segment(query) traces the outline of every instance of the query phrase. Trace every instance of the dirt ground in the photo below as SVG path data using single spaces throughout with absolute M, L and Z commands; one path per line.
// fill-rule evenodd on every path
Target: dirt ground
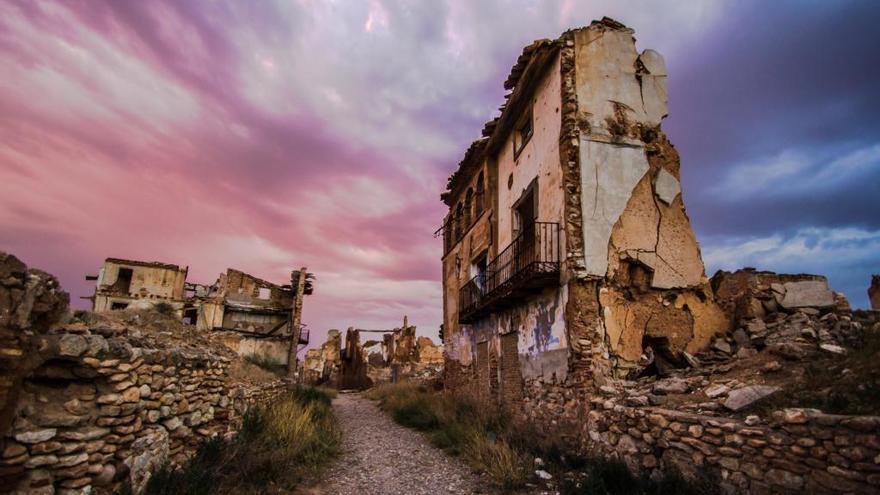
M 323 482 L 298 493 L 312 495 L 409 495 L 494 493 L 489 485 L 460 460 L 449 456 L 429 443 L 423 435 L 395 423 L 372 402 L 355 393 L 341 393 L 333 402 L 334 411 L 343 431 L 343 453 L 325 474 Z

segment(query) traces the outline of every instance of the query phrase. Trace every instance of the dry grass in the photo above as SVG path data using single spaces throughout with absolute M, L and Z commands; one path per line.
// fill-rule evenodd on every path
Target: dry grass
M 265 408 L 253 408 L 245 415 L 239 434 L 231 441 L 216 439 L 206 442 L 185 465 L 178 469 L 165 466 L 152 475 L 144 493 L 151 495 L 197 495 L 219 493 L 287 493 L 304 480 L 315 477 L 326 463 L 338 453 L 340 436 L 330 405 L 331 395 L 325 391 L 308 387 L 303 387 Z
M 433 444 L 453 454 L 460 455 L 468 464 L 484 473 L 502 490 L 515 490 L 524 486 L 530 481 L 539 482 L 533 478 L 535 456 L 542 458 L 546 464 L 542 469 L 550 471 L 556 480 L 563 480 L 557 488 L 564 494 L 619 495 L 717 494 L 717 481 L 709 478 L 691 481 L 685 481 L 674 473 L 667 473 L 658 480 L 633 475 L 620 461 L 585 458 L 567 450 L 553 438 L 549 438 L 531 424 L 524 424 L 514 421 L 484 397 L 435 392 L 414 384 L 403 383 L 376 387 L 367 393 L 367 397 L 379 401 L 382 409 L 391 414 L 398 423 L 426 432 Z
M 520 488 L 528 481 L 531 468 L 531 460 L 529 456 L 513 447 L 503 435 L 507 421 L 496 408 L 489 404 L 482 404 L 473 398 L 429 391 L 421 386 L 409 383 L 381 385 L 368 392 L 367 397 L 379 401 L 382 409 L 390 413 L 397 423 L 428 433 L 433 444 L 455 455 L 459 455 L 473 467 L 487 474 L 498 487 L 506 490 Z

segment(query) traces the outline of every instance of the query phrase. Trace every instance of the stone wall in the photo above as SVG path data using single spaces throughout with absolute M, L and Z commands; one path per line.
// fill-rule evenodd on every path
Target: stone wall
M 743 420 L 727 417 L 723 418 L 652 407 L 627 407 L 613 400 L 598 397 L 591 400 L 592 409 L 583 425 L 582 434 L 589 439 L 588 444 L 592 450 L 620 458 L 635 470 L 662 468 L 672 469 L 694 479 L 700 472 L 718 472 L 722 486 L 729 492 L 758 494 L 763 493 L 848 493 L 871 494 L 880 492 L 880 417 L 831 415 L 808 409 L 787 409 L 778 411 L 766 422 L 753 415 Z
M 84 313 L 71 318 L 67 308 L 67 295 L 59 290 L 56 279 L 36 270 L 29 270 L 14 257 L 0 254 L 0 318 L 0 332 L 3 336 L 3 427 L 0 443 L 0 491 L 20 493 L 110 493 L 129 482 L 137 494 L 153 469 L 167 459 L 175 463 L 183 461 L 204 439 L 217 435 L 231 435 L 248 405 L 273 399 L 285 389 L 284 383 L 256 372 L 249 372 L 233 352 L 220 343 L 172 318 L 151 311 L 125 311 L 107 315 Z

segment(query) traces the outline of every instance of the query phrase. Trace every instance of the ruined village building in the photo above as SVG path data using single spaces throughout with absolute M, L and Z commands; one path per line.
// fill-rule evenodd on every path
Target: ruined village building
M 444 242 L 443 267 L 446 378 L 448 387 L 472 387 L 503 403 L 520 404 L 548 392 L 553 385 L 600 386 L 607 377 L 623 377 L 635 371 L 645 350 L 674 359 L 704 347 L 717 331 L 727 330 L 728 320 L 715 303 L 681 195 L 678 153 L 660 128 L 667 111 L 667 73 L 663 57 L 653 50 L 636 51 L 633 31 L 609 19 L 565 33 L 557 40 L 539 40 L 525 48 L 503 86 L 509 91 L 499 117 L 485 125 L 482 138 L 471 144 L 441 199 L 450 207 L 442 228 Z

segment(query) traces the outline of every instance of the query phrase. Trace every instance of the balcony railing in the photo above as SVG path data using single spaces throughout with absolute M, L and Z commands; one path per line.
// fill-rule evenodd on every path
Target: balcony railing
M 527 294 L 541 288 L 558 282 L 560 269 L 559 223 L 537 222 L 533 226 L 520 233 L 511 243 L 489 263 L 485 271 L 465 283 L 459 291 L 459 322 L 468 323 L 493 310 L 510 304 Z

